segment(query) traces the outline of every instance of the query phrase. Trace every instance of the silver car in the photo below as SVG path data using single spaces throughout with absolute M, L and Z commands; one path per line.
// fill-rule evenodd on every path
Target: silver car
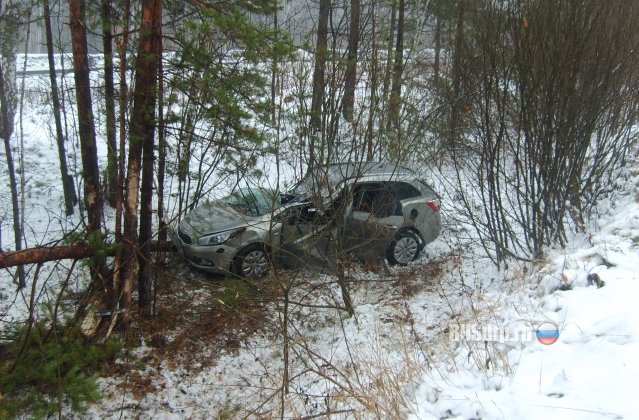
M 273 263 L 289 265 L 334 265 L 340 255 L 351 254 L 364 259 L 386 257 L 390 264 L 406 265 L 417 258 L 423 248 L 438 237 L 441 228 L 440 197 L 411 170 L 394 164 L 368 162 L 357 164 L 341 164 L 318 167 L 286 193 L 278 194 L 268 189 L 256 188 L 237 189 L 226 199 L 204 204 L 188 214 L 179 224 L 174 240 L 192 266 L 208 272 L 231 273 L 244 277 L 258 277 L 266 275 Z

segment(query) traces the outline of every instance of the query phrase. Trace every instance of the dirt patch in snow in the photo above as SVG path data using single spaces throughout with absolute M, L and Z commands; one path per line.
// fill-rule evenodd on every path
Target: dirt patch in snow
M 265 319 L 266 306 L 274 297 L 277 292 L 269 283 L 249 283 L 239 279 L 210 276 L 194 272 L 183 266 L 158 268 L 156 292 L 155 317 L 149 319 L 139 318 L 123 336 L 126 342 L 133 348 L 142 345 L 153 350 L 141 355 L 138 362 L 156 367 L 165 362 L 169 365 L 180 365 L 186 368 L 200 369 L 214 364 L 221 350 L 229 352 L 237 349 L 244 338 L 261 329 Z

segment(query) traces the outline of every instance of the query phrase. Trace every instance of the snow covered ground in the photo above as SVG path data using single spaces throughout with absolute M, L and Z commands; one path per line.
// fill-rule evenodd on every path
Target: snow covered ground
M 639 228 L 638 185 L 636 176 L 615 199 L 600 204 L 607 211 L 598 219 L 589 233 L 575 236 L 565 250 L 554 250 L 547 260 L 523 278 L 528 287 L 512 291 L 497 309 L 506 315 L 504 321 L 513 320 L 513 311 L 540 322 L 549 321 L 558 325 L 560 334 L 558 341 L 551 345 L 544 345 L 534 340 L 523 345 L 504 346 L 501 352 L 504 368 L 488 374 L 487 369 L 444 369 L 458 363 L 462 366 L 467 356 L 462 350 L 450 361 L 437 370 L 427 372 L 416 394 L 417 409 L 413 418 L 440 418 L 444 417 L 525 419 L 556 418 L 594 419 L 637 418 L 636 390 L 639 385 L 639 362 L 636 357 L 639 346 L 639 309 L 635 301 L 639 291 L 638 277 L 639 257 Z M 604 287 L 588 286 L 587 276 L 595 272 L 605 283 Z M 531 306 L 521 311 L 522 300 Z
M 285 369 L 284 325 L 281 302 L 266 302 L 266 314 L 257 331 L 235 331 L 243 338 L 235 345 L 220 349 L 219 343 L 201 343 L 190 359 L 159 358 L 148 337 L 140 337 L 129 358 L 117 361 L 126 368 L 99 381 L 105 398 L 81 417 L 114 418 L 174 418 L 299 417 L 331 414 L 334 418 L 479 418 L 494 419 L 556 418 L 597 419 L 637 417 L 634 393 L 639 387 L 639 306 L 633 301 L 639 294 L 636 271 L 639 264 L 639 171 L 635 160 L 614 196 L 599 204 L 599 216 L 590 223 L 587 233 L 574 234 L 565 249 L 549 250 L 547 258 L 534 264 L 512 263 L 497 270 L 477 246 L 460 238 L 470 235 L 449 222 L 440 238 L 426 249 L 427 254 L 407 268 L 354 265 L 350 274 L 355 317 L 330 307 L 341 304 L 341 293 L 333 275 L 282 270 L 279 281 L 294 283 L 286 326 L 289 346 L 288 369 Z M 57 180 L 55 146 L 49 135 L 52 124 L 45 100 L 34 98 L 24 124 L 28 197 L 27 234 L 31 244 L 45 243 L 72 229 L 78 220 L 62 216 L 61 193 Z M 534 331 L 545 322 L 552 322 L 559 328 L 559 340 L 546 346 L 535 339 Z M 11 304 L 11 285 L 3 271 L 2 321 L 9 321 L 20 305 Z M 3 215 L 10 214 L 7 185 L 4 181 L 0 189 Z M 10 246 L 9 219 L 3 220 L 3 246 Z M 145 389 L 131 390 L 132 378 L 144 378 Z M 588 285 L 588 275 L 596 273 L 605 286 Z M 219 302 L 196 301 L 215 311 Z M 482 328 L 494 337 L 479 336 Z M 279 392 L 288 381 L 288 394 Z M 46 76 L 31 79 L 45 83 Z
M 634 301 L 639 291 L 637 276 L 639 236 L 638 177 L 631 176 L 611 201 L 601 203 L 601 214 L 587 233 L 574 235 L 565 249 L 551 250 L 547 259 L 536 264 L 513 264 L 498 271 L 473 247 L 459 245 L 451 231 L 429 247 L 429 255 L 408 268 L 367 271 L 359 265 L 352 270 L 353 296 L 357 316 L 348 319 L 332 308 L 292 308 L 288 326 L 291 350 L 289 361 L 289 395 L 279 394 L 284 374 L 282 324 L 275 304 L 266 327 L 244 339 L 237 348 L 222 351 L 212 364 L 175 365 L 170 359 L 138 370 L 150 380 L 155 391 L 136 396 L 122 386 L 127 376 L 100 379 L 106 398 L 88 411 L 90 416 L 135 418 L 269 417 L 273 416 L 300 417 L 332 413 L 334 418 L 385 418 L 409 416 L 416 419 L 461 418 L 511 419 L 566 418 L 585 419 L 636 418 L 635 391 L 639 385 L 639 310 Z M 318 306 L 340 302 L 340 291 L 331 276 L 303 272 L 292 300 Z M 546 321 L 558 325 L 559 339 L 552 345 L 540 344 L 533 332 Z M 139 359 L 153 354 L 155 350 L 146 343 L 134 351 Z M 588 285 L 587 276 L 596 272 L 604 286 Z M 477 337 L 470 329 L 484 327 L 484 336 Z M 201 355 L 211 353 L 203 344 Z M 284 271 L 283 277 L 297 275 Z

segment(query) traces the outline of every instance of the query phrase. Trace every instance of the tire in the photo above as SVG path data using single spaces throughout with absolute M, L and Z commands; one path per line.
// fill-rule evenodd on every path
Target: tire
M 268 272 L 270 268 L 270 260 L 269 255 L 264 246 L 260 244 L 252 244 L 240 250 L 235 257 L 233 267 L 235 274 L 243 278 L 257 278 L 264 277 Z
M 422 247 L 421 242 L 417 235 L 415 233 L 408 231 L 404 231 L 399 233 L 393 241 L 389 245 L 386 252 L 388 262 L 392 265 L 406 266 L 417 258 Z

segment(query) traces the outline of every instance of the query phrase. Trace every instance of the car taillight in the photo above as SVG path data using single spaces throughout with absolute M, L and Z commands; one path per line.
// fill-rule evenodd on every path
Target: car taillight
M 438 200 L 431 200 L 427 202 L 427 205 L 435 212 L 439 212 L 440 210 L 440 201 Z

